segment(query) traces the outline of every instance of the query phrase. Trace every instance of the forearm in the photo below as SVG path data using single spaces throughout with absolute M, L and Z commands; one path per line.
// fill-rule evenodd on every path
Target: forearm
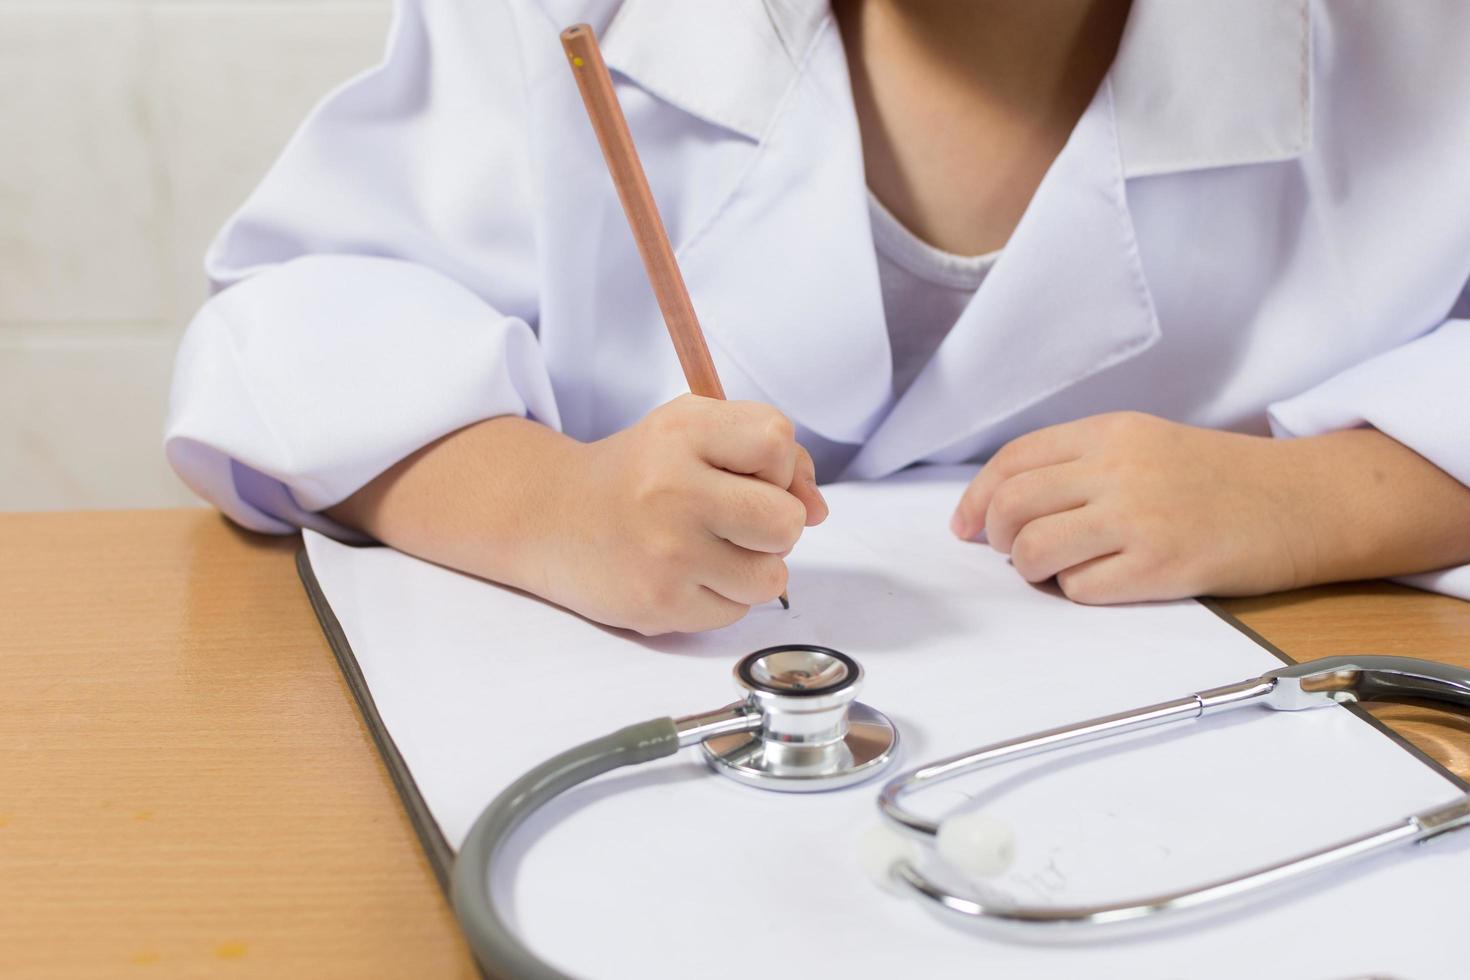
M 586 444 L 519 417 L 501 417 L 466 427 L 412 454 L 327 513 L 405 552 L 534 594 L 597 622 L 651 634 L 708 630 L 737 621 L 752 605 L 773 601 L 787 586 L 785 559 L 805 526 L 818 523 L 827 515 L 809 455 L 796 443 L 792 423 L 768 406 L 684 395 L 658 407 L 629 428 Z
M 1405 574 L 1470 562 L 1470 489 L 1406 446 L 1376 430 L 1364 428 L 1281 442 L 1280 447 L 1290 467 L 1286 472 L 1297 488 L 1298 509 L 1309 532 L 1300 585 Z
M 344 501 L 326 511 L 330 517 L 405 552 L 511 586 L 545 595 L 546 548 L 556 532 L 564 468 L 583 444 L 535 422 L 510 415 L 476 423 L 444 437 L 403 459 Z

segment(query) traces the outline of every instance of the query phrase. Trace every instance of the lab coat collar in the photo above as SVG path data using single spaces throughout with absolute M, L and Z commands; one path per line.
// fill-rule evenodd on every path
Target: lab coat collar
M 757 141 L 764 135 L 792 82 L 796 79 L 803 56 L 830 11 L 825 0 L 624 0 L 601 39 L 605 63 L 653 94 L 694 115 Z
M 1308 0 L 1135 0 L 1109 77 L 1124 176 L 1131 177 L 1287 159 L 1306 151 L 1311 139 L 1311 32 Z M 604 54 L 609 65 L 655 95 L 692 114 L 757 141 L 764 137 L 777 115 L 781 101 L 798 76 L 804 53 L 831 12 L 824 0 L 625 0 L 604 33 Z
M 1135 0 L 1109 78 L 1112 86 L 1119 146 L 1126 178 L 1289 159 L 1306 152 L 1311 142 L 1311 15 L 1306 0 Z

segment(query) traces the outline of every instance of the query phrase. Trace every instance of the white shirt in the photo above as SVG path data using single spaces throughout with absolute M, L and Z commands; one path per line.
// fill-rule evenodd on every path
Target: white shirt
M 1287 437 L 1371 424 L 1470 485 L 1470 120 L 1463 103 L 1470 86 L 1470 5 L 1458 0 L 1382 3 L 1377 0 L 1134 0 L 1115 61 L 986 278 L 899 398 L 845 52 L 825 2 L 806 0 L 400 0 L 384 63 L 326 98 L 214 245 L 206 263 L 216 291 L 188 329 L 179 351 L 165 445 L 171 462 L 189 485 L 246 527 L 283 533 L 305 523 L 341 532 L 319 513 L 429 441 L 484 418 L 518 413 L 588 441 L 626 427 L 686 388 L 556 34 L 580 20 L 595 28 L 728 395 L 775 404 L 792 419 L 824 478 L 877 478 L 915 463 L 980 461 L 1023 432 L 1100 412 L 1131 408 L 1190 424 Z M 1470 568 L 1419 577 L 1418 583 L 1470 597 Z
M 917 237 L 870 192 L 870 213 L 885 320 L 890 345 L 893 370 L 892 385 L 895 398 L 901 397 L 953 327 L 999 256 L 999 251 L 977 256 L 961 256 L 939 249 Z

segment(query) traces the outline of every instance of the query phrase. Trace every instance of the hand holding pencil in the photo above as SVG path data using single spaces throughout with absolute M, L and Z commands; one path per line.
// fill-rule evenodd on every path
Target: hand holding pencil
M 716 400 L 685 394 L 657 408 L 629 428 L 593 443 L 575 444 L 566 464 L 547 475 L 547 492 L 558 514 L 559 533 L 549 541 L 556 552 L 543 557 L 550 576 L 533 591 L 596 621 L 652 635 L 673 632 L 701 632 L 737 622 L 752 606 L 775 602 L 787 585 L 786 558 L 806 526 L 824 521 L 828 511 L 812 480 L 811 463 L 792 438 L 790 423 L 773 408 L 756 402 Z
M 591 27 L 584 24 L 567 29 L 560 35 L 564 48 L 674 346 L 693 395 L 723 401 L 724 393 L 616 96 Z M 827 510 L 816 486 L 810 456 L 795 442 L 792 424 L 773 409 L 739 408 L 740 416 L 723 448 L 710 453 L 711 445 L 703 445 L 705 463 L 748 481 L 751 477 L 780 489 L 803 507 L 802 520 L 795 530 L 824 518 Z M 796 538 L 784 543 L 780 525 L 792 523 L 773 511 L 764 532 L 751 528 L 737 529 L 733 539 L 709 528 L 726 543 L 740 548 L 742 536 L 749 551 L 785 556 Z M 711 407 L 691 407 L 689 402 L 677 410 L 682 418 L 701 413 L 731 416 L 731 406 L 716 413 Z M 781 563 L 781 605 L 790 606 L 784 588 L 785 567 Z M 715 523 L 728 524 L 728 517 L 715 516 Z M 671 440 L 668 451 L 677 452 Z

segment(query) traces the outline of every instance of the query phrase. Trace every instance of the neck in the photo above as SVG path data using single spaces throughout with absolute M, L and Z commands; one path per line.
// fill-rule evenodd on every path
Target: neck
M 856 33 L 883 32 L 894 46 L 922 53 L 934 70 L 983 95 L 993 108 L 1028 115 L 1075 117 L 1084 108 L 1109 67 L 1128 14 L 1130 0 L 964 0 L 845 0 L 849 20 Z
M 1003 246 L 1045 173 L 1087 107 L 1112 62 L 1130 6 L 1127 0 L 837 0 L 833 4 L 846 50 L 869 187 L 904 224 L 937 247 L 962 254 L 981 254 Z

